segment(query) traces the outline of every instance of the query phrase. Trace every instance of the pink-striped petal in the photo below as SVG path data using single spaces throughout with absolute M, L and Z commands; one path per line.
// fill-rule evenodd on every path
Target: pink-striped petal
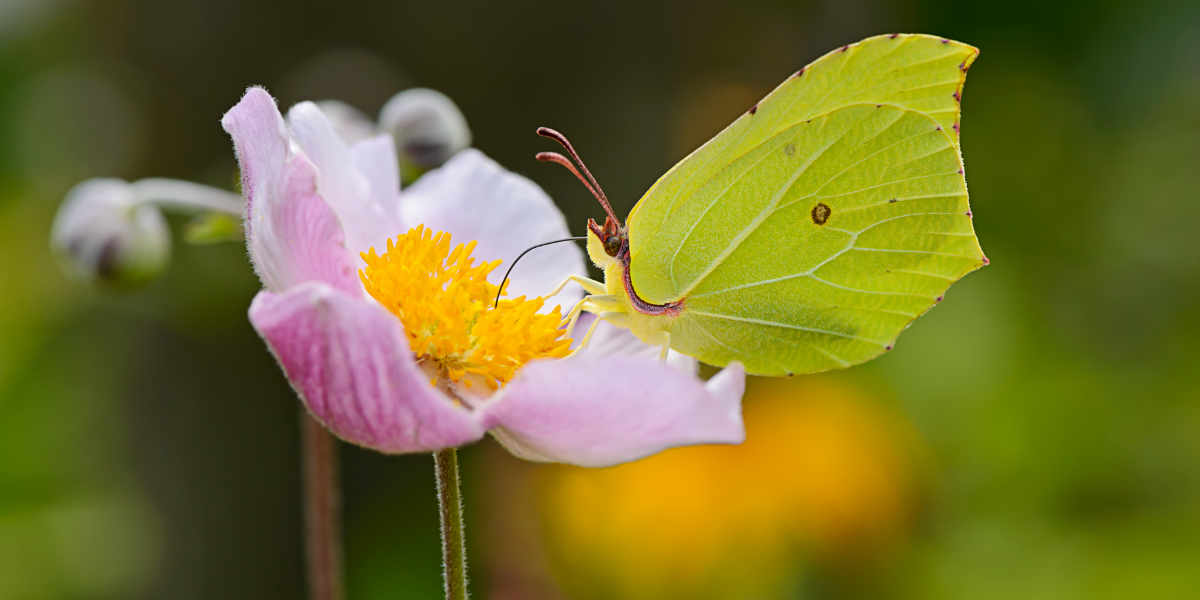
M 268 345 L 310 412 L 337 436 L 349 442 L 387 453 L 425 452 L 470 443 L 484 434 L 480 415 L 460 405 L 430 385 L 429 378 L 415 363 L 399 320 L 378 305 L 338 291 L 320 283 L 306 283 L 281 294 L 262 291 L 250 305 L 250 320 Z
M 388 239 L 402 233 L 397 203 L 399 188 L 398 166 L 391 150 L 392 162 L 388 166 L 395 175 L 392 181 L 396 182 L 390 194 L 383 190 L 374 190 L 375 185 L 388 186 L 383 177 L 376 173 L 370 181 L 359 169 L 359 162 L 345 142 L 336 132 L 326 115 L 312 102 L 301 102 L 289 109 L 287 121 L 294 140 L 319 171 L 318 187 L 321 195 L 338 216 L 346 233 L 347 247 L 356 254 L 372 248 L 383 249 Z M 371 162 L 373 168 L 382 168 L 378 146 L 368 146 L 366 152 L 375 155 L 361 160 Z
M 603 357 L 578 354 L 564 360 L 532 362 L 520 371 L 515 379 L 481 407 L 487 425 L 498 440 L 515 455 L 529 460 L 562 462 L 585 466 L 606 466 L 637 459 L 673 446 L 709 443 L 741 443 L 745 435 L 741 415 L 741 401 L 745 380 L 744 369 L 735 362 L 706 382 L 658 360 L 618 355 Z
M 221 123 L 233 139 L 242 175 L 242 189 L 247 201 L 245 223 L 248 249 L 253 266 L 266 288 L 273 291 L 281 291 L 305 281 L 323 281 L 339 289 L 349 291 L 362 289 L 355 276 L 356 266 L 353 256 L 346 250 L 342 228 L 337 216 L 317 193 L 317 175 L 313 165 L 304 157 L 290 153 L 286 129 L 273 99 L 262 88 L 250 88 L 239 103 L 224 115 Z

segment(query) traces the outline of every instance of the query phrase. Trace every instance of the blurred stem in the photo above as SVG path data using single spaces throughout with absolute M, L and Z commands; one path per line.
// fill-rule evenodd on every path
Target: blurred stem
M 246 203 L 239 194 L 201 184 L 180 180 L 165 178 L 147 178 L 136 181 L 131 184 L 139 203 L 152 203 L 161 207 L 187 213 L 217 212 L 241 218 Z
M 301 414 L 306 544 L 309 596 L 311 600 L 343 600 L 340 498 L 336 439 L 302 407 Z
M 445 598 L 449 600 L 464 600 L 468 598 L 463 514 L 457 453 L 455 448 L 448 448 L 434 453 L 437 494 L 439 498 Z

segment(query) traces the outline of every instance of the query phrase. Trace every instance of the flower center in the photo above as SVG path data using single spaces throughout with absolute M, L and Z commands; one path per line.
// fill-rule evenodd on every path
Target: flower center
M 471 254 L 477 243 L 460 244 L 451 249 L 451 235 L 419 226 L 387 242 L 386 252 L 380 257 L 373 248 L 361 255 L 367 266 L 358 273 L 366 291 L 402 321 L 413 353 L 421 364 L 434 369 L 435 377 L 468 386 L 481 379 L 492 391 L 507 383 L 526 362 L 540 358 L 560 358 L 568 354 L 571 340 L 560 326 L 561 318 L 559 306 L 547 314 L 539 313 L 545 298 L 503 299 L 493 308 L 498 288 L 487 281 L 487 275 L 501 264 L 499 260 L 475 265 Z

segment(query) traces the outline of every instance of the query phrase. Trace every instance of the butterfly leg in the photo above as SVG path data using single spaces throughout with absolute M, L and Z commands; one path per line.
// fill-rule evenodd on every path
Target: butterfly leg
M 620 303 L 615 297 L 605 295 L 601 296 L 588 296 L 582 299 L 573 310 L 573 314 L 567 331 L 573 330 L 578 319 L 583 312 L 593 313 L 596 317 L 588 329 L 583 338 L 572 354 L 580 351 L 588 344 L 599 324 L 603 320 L 609 320 L 619 327 L 626 326 L 621 320 L 628 316 L 619 311 Z
M 605 295 L 600 296 L 592 295 L 580 299 L 567 314 L 560 323 L 560 327 L 566 325 L 568 331 L 572 330 L 583 312 L 589 312 L 596 313 L 606 310 L 598 307 L 606 306 L 612 302 L 612 297 Z
M 574 282 L 580 284 L 584 291 L 590 294 L 603 294 L 607 292 L 603 283 L 581 276 L 571 275 L 558 284 L 555 289 L 544 296 L 549 297 L 556 295 L 564 289 L 569 283 Z
M 585 297 L 576 302 L 564 318 L 560 322 L 560 327 L 566 326 L 565 327 L 568 333 L 573 330 L 579 318 L 583 311 L 583 303 L 587 298 Z
M 575 352 L 578 352 L 584 348 L 589 342 L 598 326 L 602 320 L 601 318 L 597 317 L 589 327 L 579 346 L 576 348 Z
M 585 303 L 589 297 L 585 297 L 578 302 L 574 306 L 566 319 L 564 318 L 565 328 L 569 335 L 575 328 L 579 319 L 582 315 L 584 311 Z

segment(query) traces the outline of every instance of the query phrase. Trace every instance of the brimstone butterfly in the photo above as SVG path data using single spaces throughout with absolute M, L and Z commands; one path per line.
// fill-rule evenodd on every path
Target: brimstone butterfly
M 874 37 L 834 50 L 797 72 L 704 145 L 666 172 L 636 204 L 622 226 L 600 188 L 562 134 L 543 128 L 538 133 L 559 140 L 578 163 L 583 175 L 560 153 L 540 153 L 538 159 L 566 165 L 600 200 L 608 215 L 603 226 L 589 219 L 588 254 L 605 275 L 604 283 L 573 277 L 589 294 L 571 311 L 572 323 L 582 310 L 629 329 L 643 341 L 720 366 L 738 360 L 753 374 L 774 375 L 815 372 L 862 363 L 892 348 L 895 339 L 912 321 L 939 301 L 950 284 L 987 263 L 974 232 L 959 145 L 959 110 L 966 71 L 979 52 L 972 46 L 933 36 L 894 34 Z

